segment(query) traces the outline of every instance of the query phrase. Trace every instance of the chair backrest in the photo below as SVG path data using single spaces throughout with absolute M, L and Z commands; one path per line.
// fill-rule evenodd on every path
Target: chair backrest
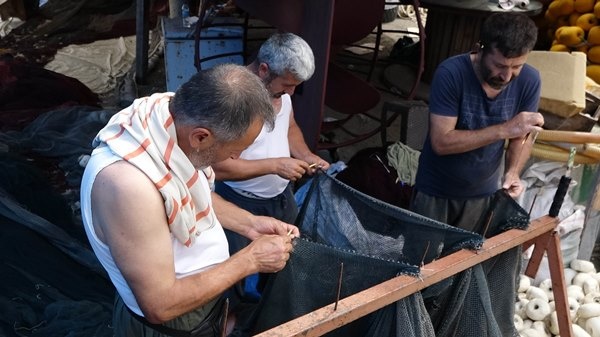
M 335 0 L 331 40 L 332 45 L 338 45 L 349 44 L 360 40 L 368 35 L 381 22 L 384 11 L 385 0 Z

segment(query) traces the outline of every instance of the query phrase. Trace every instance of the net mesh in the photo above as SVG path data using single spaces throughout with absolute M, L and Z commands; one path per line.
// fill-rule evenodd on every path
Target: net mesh
M 396 207 L 362 193 L 326 174 L 320 174 L 313 180 L 312 185 L 298 217 L 297 223 L 303 235 L 314 241 L 330 245 L 334 247 L 356 251 L 371 256 L 399 261 L 412 265 L 421 265 L 464 248 L 477 249 L 481 247 L 483 241 L 479 235 L 430 219 L 404 209 Z
M 418 275 L 420 265 L 463 248 L 478 249 L 482 244 L 481 236 L 421 216 L 370 197 L 325 174 L 319 174 L 315 178 L 304 202 L 297 222 L 303 237 L 295 240 L 295 247 L 287 266 L 280 272 L 271 276 L 263 293 L 254 328 L 254 333 L 263 331 L 334 302 L 337 297 L 337 288 L 341 281 L 340 299 L 348 296 L 401 274 Z M 330 332 L 326 336 L 435 336 L 434 327 L 429 319 L 421 293 L 417 293 Z M 344 267 L 340 279 L 341 263 Z
M 513 320 L 517 281 L 520 269 L 521 245 L 489 259 L 436 285 L 422 291 L 424 302 L 435 330 L 438 337 L 451 336 L 474 337 L 495 337 L 518 336 Z M 505 190 L 501 189 L 494 194 L 488 207 L 482 214 L 476 227 L 476 231 L 487 238 L 491 237 L 511 229 L 526 229 L 529 224 L 529 215 Z
M 499 189 L 493 196 L 489 207 L 482 215 L 479 221 L 480 234 L 488 238 L 496 235 L 511 229 L 525 229 L 528 227 L 530 220 L 528 212 L 521 207 L 504 189 Z

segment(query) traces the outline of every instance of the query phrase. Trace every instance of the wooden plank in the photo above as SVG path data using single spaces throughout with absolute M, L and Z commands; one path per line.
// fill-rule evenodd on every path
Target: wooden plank
M 301 337 L 320 336 L 337 328 L 384 307 L 401 299 L 506 251 L 510 249 L 553 231 L 559 221 L 555 218 L 545 216 L 532 221 L 528 229 L 524 231 L 515 229 L 507 231 L 486 240 L 482 248 L 478 251 L 461 250 L 432 262 L 422 267 L 420 277 L 399 276 L 343 299 L 338 302 L 337 310 L 333 310 L 335 302 L 288 322 L 256 335 L 262 337 Z
M 564 272 L 563 261 L 560 248 L 560 240 L 557 232 L 554 231 L 550 233 L 550 241 L 548 245 L 547 253 L 554 297 L 560 335 L 564 337 L 572 337 L 573 333 L 571 325 L 571 320 L 566 287 L 564 283 Z
M 525 250 L 531 245 L 535 245 L 527 267 L 524 273 L 527 276 L 534 278 L 540 266 L 545 252 L 547 248 L 550 237 L 547 232 L 546 234 L 538 237 L 525 243 L 523 246 L 523 250 Z

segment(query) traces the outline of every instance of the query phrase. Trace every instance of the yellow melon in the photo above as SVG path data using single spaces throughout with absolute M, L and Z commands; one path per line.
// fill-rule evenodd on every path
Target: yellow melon
M 574 9 L 576 12 L 583 13 L 581 14 L 586 13 L 593 12 L 595 1 L 593 0 L 574 0 Z
M 575 26 L 579 17 L 581 16 L 581 13 L 577 12 L 574 12 L 569 15 L 568 20 L 570 26 Z
M 586 13 L 581 15 L 580 15 L 578 19 L 576 21 L 576 26 L 581 27 L 584 31 L 588 31 L 594 26 L 598 25 L 598 20 L 594 13 Z
M 569 16 L 561 16 L 557 18 L 557 22 L 555 24 L 556 27 L 569 26 L 570 26 L 569 21 Z
M 600 65 L 596 64 L 591 64 L 586 67 L 586 75 L 597 83 L 600 83 Z
M 548 10 L 556 17 L 570 15 L 574 10 L 574 0 L 553 0 L 548 6 Z
M 570 48 L 562 44 L 560 44 L 556 43 L 558 44 L 553 44 L 550 49 L 550 51 L 561 52 L 569 52 L 570 50 Z
M 566 26 L 558 29 L 556 39 L 562 44 L 569 46 L 577 46 L 585 41 L 584 37 L 585 33 L 581 27 L 577 26 Z
M 600 26 L 593 26 L 589 31 L 587 35 L 587 40 L 588 44 L 593 45 L 600 45 Z
M 599 64 L 600 64 L 600 46 L 596 46 L 589 48 L 587 55 L 588 60 L 592 63 Z

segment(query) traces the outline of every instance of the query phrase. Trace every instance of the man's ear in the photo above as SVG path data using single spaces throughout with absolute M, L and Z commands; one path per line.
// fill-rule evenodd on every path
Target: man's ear
M 265 80 L 269 75 L 269 66 L 265 63 L 260 63 L 258 67 L 258 75 L 261 80 Z
M 195 128 L 190 131 L 189 138 L 190 144 L 193 149 L 200 150 L 206 149 L 210 147 L 214 141 L 214 136 L 212 132 L 208 129 L 204 128 Z

